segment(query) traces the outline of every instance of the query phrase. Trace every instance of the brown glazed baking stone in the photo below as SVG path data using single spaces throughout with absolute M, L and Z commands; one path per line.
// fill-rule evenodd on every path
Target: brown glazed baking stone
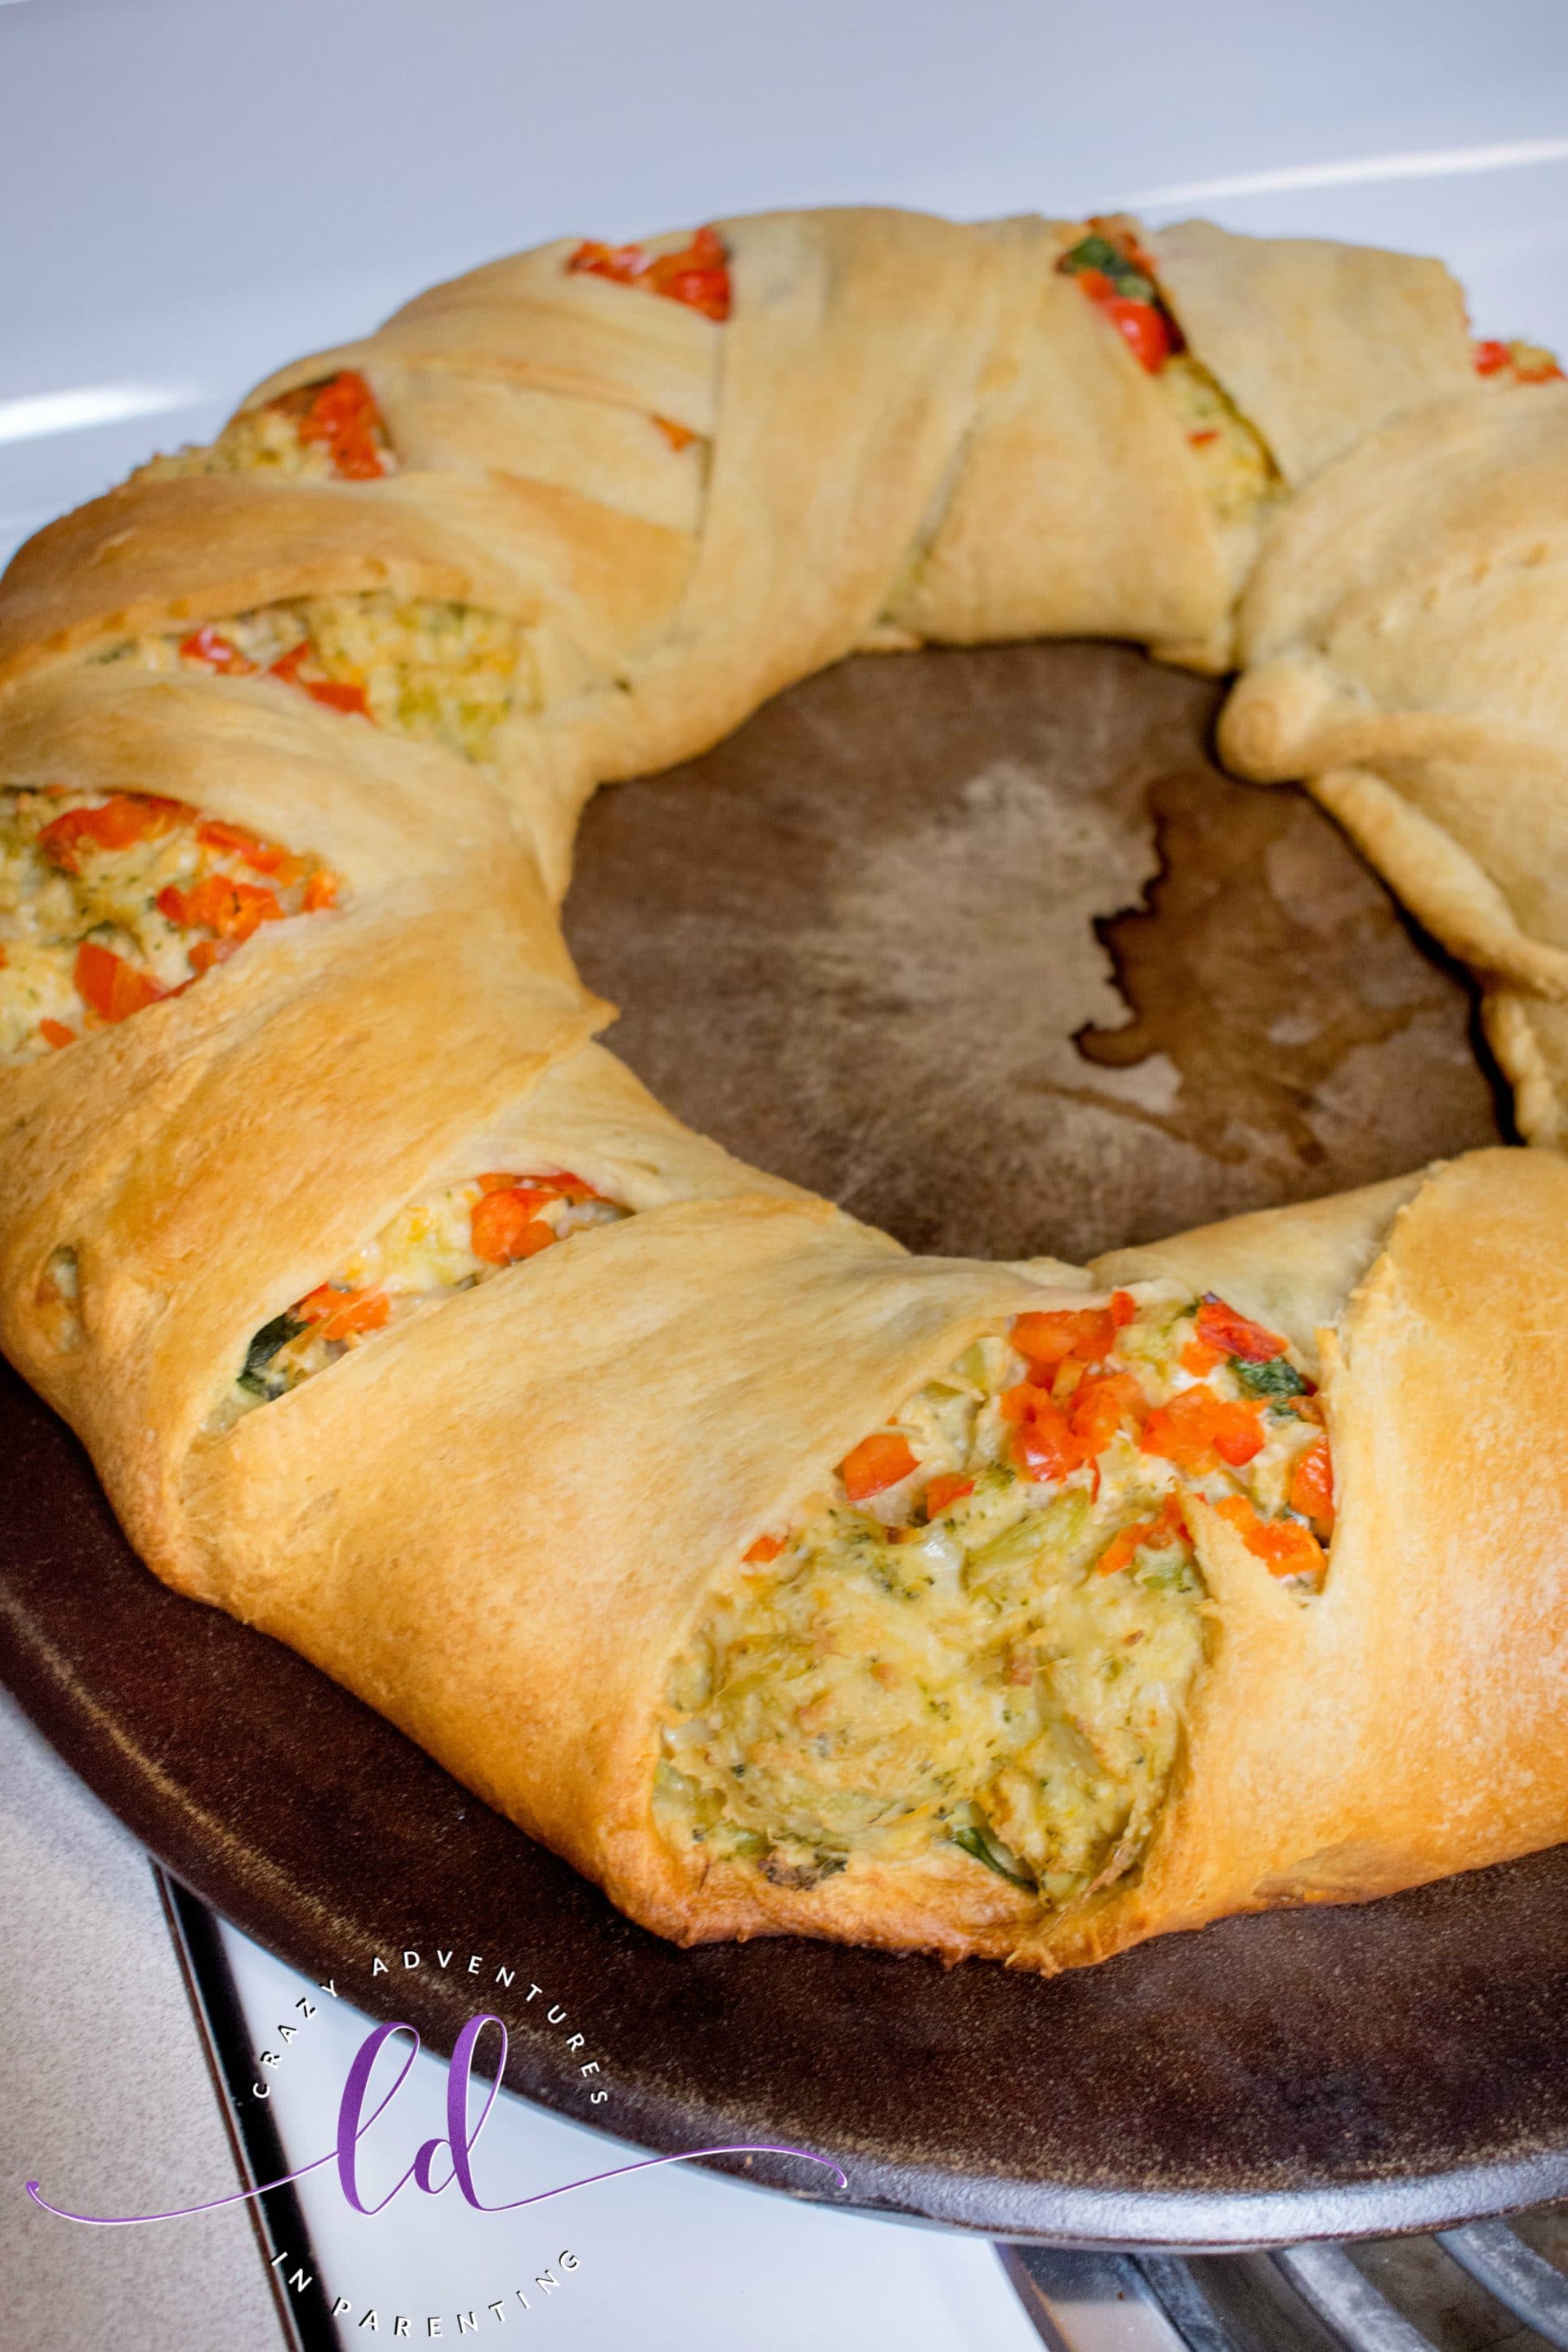
M 1056 1981 L 790 1940 L 681 1952 L 628 1924 L 591 1886 L 478 1802 L 396 1731 L 281 1646 L 164 1591 L 130 1554 L 74 1442 L 20 1383 L 5 1376 L 0 1482 L 4 1669 L 15 1691 L 68 1760 L 173 1871 L 251 1934 L 314 1977 L 334 1974 L 375 2011 L 370 1957 L 452 1946 L 486 1958 L 482 1977 L 395 1969 L 379 2005 L 445 2049 L 481 1999 L 509 2024 L 512 2088 L 660 2150 L 758 2140 L 831 2153 L 849 2174 L 848 2204 L 1006 2235 L 1214 2245 L 1433 2226 L 1568 2193 L 1568 1849 L 1358 1909 L 1281 1913 L 1174 1937 Z M 627 1008 L 613 1042 L 669 1106 L 742 1155 L 831 1194 L 921 1251 L 1078 1256 L 1249 1207 L 1344 1189 L 1499 1137 L 1467 990 L 1303 794 L 1232 783 L 1206 751 L 1218 691 L 1116 647 L 1056 646 L 858 659 L 788 694 L 708 758 L 671 777 L 604 793 L 586 817 L 568 929 L 588 981 Z M 590 2032 L 606 2105 L 525 1998 L 534 1980 Z M 746 2177 L 821 2196 L 802 2166 L 759 2160 Z

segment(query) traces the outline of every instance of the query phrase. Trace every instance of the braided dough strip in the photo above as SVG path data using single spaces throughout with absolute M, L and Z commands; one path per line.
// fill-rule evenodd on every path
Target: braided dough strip
M 371 383 L 406 469 L 353 488 L 219 477 L 131 484 L 38 536 L 0 590 L 0 776 L 166 795 L 327 858 L 348 887 L 340 911 L 279 924 L 194 989 L 5 1076 L 0 1330 L 7 1353 L 83 1435 L 131 1536 L 159 1575 L 293 1643 L 652 1927 L 685 1939 L 791 1929 L 1059 1969 L 1237 1908 L 1377 1894 L 1568 1835 L 1563 1604 L 1568 1486 L 1556 1402 L 1568 1371 L 1568 1168 L 1550 1155 L 1492 1152 L 1331 1202 L 1263 1214 L 1080 1269 L 910 1259 L 889 1241 L 687 1133 L 592 1038 L 609 1014 L 574 976 L 554 918 L 578 812 L 596 782 L 691 756 L 786 683 L 867 643 L 1104 629 L 1223 667 L 1247 548 L 1215 521 L 1156 387 L 1054 265 L 1075 232 L 1032 220 L 965 229 L 909 215 L 859 210 L 722 223 L 735 299 L 727 326 L 565 268 L 560 243 L 433 290 L 367 341 L 284 371 L 253 404 L 352 363 Z M 668 1668 L 718 1583 L 759 1534 L 789 1519 L 865 1431 L 986 1328 L 1162 1275 L 1215 1290 L 1289 1336 L 1321 1378 L 1343 1500 L 1327 1588 L 1303 1604 L 1212 1510 L 1194 1530 L 1216 1617 L 1175 1775 L 1141 1872 L 1050 1916 L 1003 1882 L 961 1895 L 943 1871 L 873 1864 L 803 1889 L 673 1849 L 654 1827 L 651 1790 Z M 1428 908 L 1475 905 L 1471 942 L 1513 986 L 1554 984 L 1556 938 L 1435 800 L 1447 769 L 1496 782 L 1492 735 L 1384 735 L 1377 688 L 1353 695 L 1363 740 L 1312 732 L 1320 674 L 1341 652 L 1310 644 L 1312 599 L 1349 499 L 1394 612 L 1400 544 L 1371 485 L 1410 442 L 1409 478 L 1481 450 L 1481 490 L 1430 523 L 1434 546 L 1507 535 L 1487 501 L 1552 469 L 1563 400 L 1473 390 L 1455 289 L 1437 267 L 1347 248 L 1271 248 L 1195 230 L 1166 236 L 1170 289 L 1201 358 L 1233 334 L 1236 379 L 1301 493 L 1274 523 L 1243 617 L 1249 662 L 1227 723 L 1230 755 L 1252 772 L 1325 771 L 1321 792 Z M 243 679 L 152 676 L 95 654 L 284 597 L 387 590 L 490 608 L 526 632 L 540 694 L 502 725 L 484 768 Z M 571 1167 L 639 1213 L 449 1299 L 226 1430 L 205 1425 L 247 1340 L 413 1197 L 489 1167 Z M 705 481 L 670 471 L 643 425 L 658 417 L 713 439 Z M 1510 710 L 1544 763 L 1560 734 L 1532 673 Z M 79 1295 L 63 1315 L 47 1269 L 72 1252 Z
M 1568 384 L 1551 383 L 1514 389 L 1505 399 L 1446 399 L 1386 426 L 1320 477 L 1282 515 L 1243 600 L 1238 635 L 1246 669 L 1222 717 L 1220 745 L 1229 765 L 1262 782 L 1306 774 L 1313 789 L 1424 923 L 1479 972 L 1488 991 L 1487 1032 L 1516 1091 L 1516 1115 L 1527 1140 L 1560 1142 L 1568 1092 L 1568 701 L 1559 649 L 1568 617 Z

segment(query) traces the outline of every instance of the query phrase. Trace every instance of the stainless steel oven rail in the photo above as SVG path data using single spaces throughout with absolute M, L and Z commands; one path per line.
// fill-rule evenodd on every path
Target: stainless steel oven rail
M 1568 2352 L 1568 2278 L 1533 2249 L 1505 2221 L 1486 2221 L 1439 2234 L 1437 2242 L 1474 2279 L 1527 2326 L 1562 2352 Z
M 1508 2222 L 1494 2220 L 1423 2238 L 1384 2242 L 1351 2250 L 1333 2243 L 1304 2244 L 1253 2253 L 1196 2256 L 1065 2252 L 1036 2247 L 1001 2246 L 1000 2259 L 1037 2332 L 1053 2352 L 1568 2352 L 1568 2275 Z M 1557 2252 L 1568 2251 L 1568 2231 L 1559 2210 Z

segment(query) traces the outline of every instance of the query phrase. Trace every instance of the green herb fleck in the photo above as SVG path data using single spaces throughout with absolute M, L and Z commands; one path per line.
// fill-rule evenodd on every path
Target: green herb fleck
M 269 1400 L 282 1392 L 283 1385 L 281 1376 L 269 1370 L 272 1359 L 309 1327 L 306 1322 L 285 1311 L 264 1326 L 252 1337 L 237 1384 L 258 1396 Z
M 1032 1892 L 1036 1891 L 1036 1881 L 1015 1866 L 1016 1860 L 1005 1847 L 994 1846 L 984 1831 L 977 1827 L 963 1827 L 952 1832 L 952 1842 L 972 1857 L 1011 1883 Z
M 1311 1384 L 1282 1355 L 1263 1362 L 1250 1362 L 1237 1357 L 1229 1359 L 1230 1367 L 1245 1394 L 1252 1397 L 1269 1400 L 1281 1400 L 1310 1392 Z
M 1115 246 L 1099 234 L 1091 234 L 1064 254 L 1057 266 L 1064 274 L 1074 275 L 1093 269 L 1110 279 L 1117 294 L 1123 298 L 1155 304 L 1160 299 L 1154 283 Z

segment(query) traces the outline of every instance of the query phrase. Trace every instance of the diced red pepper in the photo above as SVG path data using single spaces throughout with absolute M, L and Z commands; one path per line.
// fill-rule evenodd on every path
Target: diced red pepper
M 1196 1319 L 1196 1336 L 1223 1356 L 1238 1358 L 1252 1364 L 1270 1361 L 1286 1352 L 1288 1343 L 1284 1339 L 1240 1315 L 1213 1294 L 1206 1294 L 1200 1305 Z
M 1489 377 L 1511 372 L 1520 383 L 1531 384 L 1563 379 L 1563 370 L 1551 353 L 1528 345 L 1490 339 L 1475 342 L 1472 347 L 1474 369 L 1480 376 Z
M 278 657 L 269 665 L 267 674 L 289 685 L 302 686 L 304 682 L 300 679 L 298 673 L 302 664 L 311 656 L 312 648 L 308 637 L 302 639 Z
M 743 1555 L 746 1563 L 761 1565 L 769 1564 L 784 1551 L 786 1538 L 764 1533 L 755 1539 Z
M 716 322 L 723 322 L 730 315 L 731 293 L 727 253 L 716 231 L 710 226 L 696 230 L 689 245 L 674 253 L 655 257 L 647 270 L 647 281 L 656 292 L 695 309 Z
M 1139 364 L 1151 373 L 1159 373 L 1175 348 L 1175 341 L 1164 314 L 1152 303 L 1108 291 L 1107 295 L 1095 297 L 1098 306 L 1128 344 Z M 1081 280 L 1099 273 L 1084 272 L 1079 276 Z
M 531 1179 L 531 1181 L 547 1183 L 552 1190 L 570 1202 L 575 1204 L 602 1200 L 605 1197 L 588 1182 L 570 1171 L 561 1171 L 545 1179 Z
M 355 1292 L 325 1284 L 300 1300 L 293 1312 L 316 1327 L 317 1336 L 329 1340 L 341 1340 L 384 1328 L 390 1317 L 390 1300 L 383 1290 Z
M 1112 1538 L 1097 1563 L 1097 1574 L 1109 1575 L 1126 1570 L 1141 1549 L 1165 1549 L 1179 1541 L 1185 1547 L 1188 1541 L 1180 1497 L 1168 1496 L 1156 1517 L 1121 1528 Z
M 730 316 L 731 292 L 727 253 L 716 231 L 708 226 L 695 231 L 688 246 L 673 253 L 652 257 L 638 244 L 615 247 L 595 240 L 583 240 L 565 265 L 569 273 L 597 275 L 620 284 L 638 286 L 694 309 L 719 323 Z
M 324 707 L 348 714 L 372 718 L 365 688 L 358 684 L 343 681 L 296 679 L 295 683 L 299 684 L 312 700 Z
M 337 877 L 329 869 L 322 867 L 311 874 L 306 884 L 302 898 L 301 910 L 306 913 L 330 909 L 335 906 L 339 885 Z
M 52 1018 L 47 1017 L 38 1022 L 39 1032 L 46 1044 L 53 1050 L 58 1050 L 76 1041 L 76 1033 L 67 1025 Z
M 1015 1319 L 1011 1335 L 1014 1346 L 1027 1358 L 1035 1370 L 1053 1371 L 1068 1359 L 1089 1365 L 1101 1361 L 1113 1345 L 1117 1330 L 1135 1310 L 1129 1294 L 1117 1292 L 1108 1308 L 1025 1312 Z M 1121 1301 L 1125 1301 L 1126 1312 L 1121 1311 Z
M 1263 1520 L 1244 1496 L 1228 1496 L 1214 1506 L 1219 1514 L 1237 1530 L 1251 1553 L 1265 1561 L 1271 1574 L 1279 1577 L 1304 1575 L 1321 1580 L 1326 1567 L 1325 1554 L 1314 1536 L 1296 1520 Z
M 486 1192 L 526 1187 L 535 1192 L 542 1202 L 559 1198 L 575 1205 L 605 1198 L 595 1187 L 571 1171 L 562 1171 L 547 1174 L 485 1173 L 476 1180 Z
M 850 1451 L 838 1468 L 849 1500 L 857 1502 L 864 1501 L 908 1477 L 917 1467 L 917 1458 L 904 1438 L 893 1433 L 878 1432 L 865 1439 Z
M 924 1500 L 928 1519 L 935 1517 L 956 1502 L 965 1498 L 974 1491 L 975 1479 L 956 1473 L 942 1473 L 931 1477 L 926 1486 Z
M 1048 1389 L 1026 1381 L 1005 1392 L 999 1402 L 1004 1418 L 1016 1425 L 1010 1449 L 1016 1466 L 1037 1483 L 1053 1483 L 1071 1474 L 1090 1457 L 1090 1450 L 1074 1431 Z
M 275 876 L 284 887 L 294 884 L 303 871 L 302 862 L 279 845 L 262 840 L 239 826 L 222 820 L 206 819 L 197 826 L 197 841 L 206 847 L 235 853 L 255 871 Z
M 116 794 L 97 808 L 81 808 L 67 812 L 41 829 L 37 843 L 51 862 L 68 873 L 77 873 L 79 856 L 86 846 L 109 853 L 119 851 L 167 833 L 188 813 L 180 803 L 154 796 Z
M 657 414 L 651 420 L 677 453 L 683 450 L 700 437 L 696 432 Z
M 237 677 L 254 674 L 258 666 L 245 656 L 238 647 L 211 624 L 205 625 L 181 643 L 179 650 L 181 656 L 220 673 Z
M 1301 1454 L 1294 1466 L 1289 1489 L 1290 1507 L 1310 1521 L 1320 1537 L 1325 1541 L 1332 1532 L 1335 1517 L 1332 1464 L 1329 1442 L 1326 1436 L 1316 1439 Z
M 1073 1391 L 1068 1417 L 1071 1431 L 1091 1456 L 1100 1454 L 1124 1427 L 1136 1426 L 1147 1414 L 1148 1405 L 1137 1379 L 1130 1373 L 1120 1373 L 1083 1381 Z
M 377 434 L 383 424 L 374 397 L 363 378 L 353 371 L 344 371 L 325 382 L 315 392 L 298 425 L 300 441 L 327 447 L 336 475 L 353 480 L 379 478 L 389 470 Z
M 635 243 L 615 247 L 601 240 L 583 239 L 566 262 L 567 274 L 593 274 L 621 284 L 636 284 L 647 272 L 649 259 L 645 248 Z
M 79 947 L 74 966 L 75 985 L 85 1003 L 106 1023 L 117 1024 L 160 1000 L 166 992 L 149 974 L 137 969 L 118 954 L 89 940 Z
M 485 1192 L 470 1212 L 470 1244 L 475 1255 L 489 1264 L 507 1265 L 540 1253 L 558 1239 L 552 1228 L 539 1217 L 538 1212 L 558 1195 L 529 1186 L 513 1186 Z
M 1173 1462 L 1178 1467 L 1199 1474 L 1215 1466 L 1215 1459 L 1238 1468 L 1258 1454 L 1265 1442 L 1259 1404 L 1223 1400 L 1206 1386 L 1200 1385 L 1181 1392 L 1168 1404 L 1151 1412 L 1139 1440 L 1142 1449 Z
M 268 675 L 300 689 L 320 705 L 351 714 L 372 718 L 365 691 L 362 685 L 326 679 L 311 679 L 300 676 L 302 664 L 311 657 L 312 650 L 308 638 L 300 642 L 270 665 Z
M 159 892 L 156 904 L 168 921 L 181 927 L 207 929 L 237 947 L 249 938 L 263 922 L 283 919 L 284 910 L 272 889 L 263 885 L 250 884 L 223 875 L 210 875 L 185 890 L 173 884 Z

